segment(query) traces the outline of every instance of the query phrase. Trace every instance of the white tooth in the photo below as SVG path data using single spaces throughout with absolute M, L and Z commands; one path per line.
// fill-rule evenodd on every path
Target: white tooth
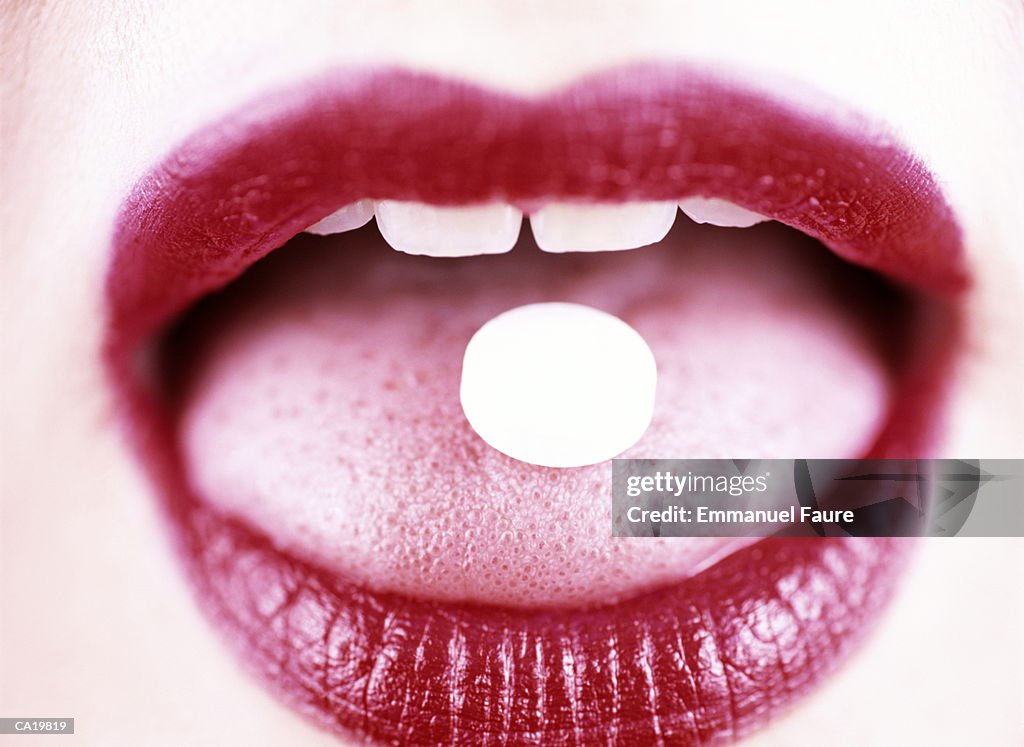
M 420 203 L 385 200 L 376 202 L 375 209 L 378 226 L 384 238 L 394 249 L 408 254 L 441 257 L 457 257 L 508 252 L 516 244 L 522 220 L 522 212 L 509 205 L 500 203 L 458 207 L 440 207 Z
M 340 233 L 358 228 L 369 222 L 374 213 L 372 200 L 361 200 L 345 206 L 305 229 L 308 234 L 327 235 Z
M 763 215 L 746 209 L 726 200 L 715 198 L 708 198 L 695 196 L 681 200 L 679 205 L 683 212 L 696 223 L 705 223 L 717 226 L 746 228 L 771 219 Z
M 537 244 L 542 250 L 554 253 L 610 251 L 632 249 L 655 243 L 663 239 L 673 224 L 676 212 L 676 204 L 667 202 L 631 202 L 622 204 L 550 203 L 530 216 L 531 227 Z

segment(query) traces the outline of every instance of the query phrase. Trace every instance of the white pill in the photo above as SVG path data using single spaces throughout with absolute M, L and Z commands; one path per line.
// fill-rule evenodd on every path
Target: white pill
M 568 303 L 540 303 L 518 307 L 492 318 L 475 333 L 465 349 L 460 394 L 464 414 L 478 435 L 493 448 L 518 460 L 547 467 L 576 467 L 598 463 L 617 456 L 638 441 L 648 428 L 654 411 L 657 371 L 654 356 L 646 342 L 633 328 L 615 316 L 587 306 Z

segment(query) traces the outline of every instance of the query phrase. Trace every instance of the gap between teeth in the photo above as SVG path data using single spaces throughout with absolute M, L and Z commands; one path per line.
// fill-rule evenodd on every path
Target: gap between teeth
M 418 202 L 361 200 L 347 205 L 306 229 L 310 234 L 329 235 L 359 228 L 375 217 L 382 236 L 393 249 L 409 254 L 439 257 L 455 257 L 505 253 L 512 249 L 518 238 L 523 217 L 521 211 L 503 202 L 454 207 L 436 206 Z M 551 202 L 528 216 L 537 245 L 543 250 L 554 253 L 628 250 L 656 243 L 663 239 L 671 228 L 676 216 L 677 202 L 631 202 L 618 204 Z M 762 215 L 717 198 L 689 197 L 680 201 L 677 206 L 695 222 L 721 226 L 745 228 L 770 219 Z

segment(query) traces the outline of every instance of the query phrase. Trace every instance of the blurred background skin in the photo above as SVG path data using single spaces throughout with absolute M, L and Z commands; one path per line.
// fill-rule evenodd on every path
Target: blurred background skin
M 701 0 L 599 4 L 591 2 L 258 2 L 212 4 L 187 0 L 159 7 L 116 3 L 3 3 L 0 297 L 0 716 L 75 716 L 78 744 L 338 744 L 273 700 L 243 673 L 200 616 L 162 536 L 150 491 L 117 434 L 97 355 L 102 281 L 115 209 L 135 178 L 181 137 L 259 92 L 331 66 L 385 62 L 467 78 L 504 89 L 535 93 L 617 63 L 651 59 L 691 59 L 780 74 L 814 85 L 895 126 L 938 174 L 962 222 L 979 286 L 971 299 L 970 353 L 957 388 L 945 456 L 1021 457 L 1024 411 L 1019 391 L 1024 333 L 1024 144 L 1024 12 L 1018 0 L 924 0 L 811 3 Z M 1019 577 L 1024 539 L 922 541 L 916 561 L 879 633 L 836 678 L 748 744 L 1009 744 L 1021 739 L 1024 607 Z

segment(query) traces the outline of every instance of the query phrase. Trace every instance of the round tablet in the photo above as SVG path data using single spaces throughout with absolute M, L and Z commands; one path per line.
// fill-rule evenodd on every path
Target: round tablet
M 538 303 L 514 308 L 491 319 L 474 334 L 464 352 L 460 396 L 465 416 L 478 435 L 493 448 L 518 460 L 547 467 L 577 467 L 598 463 L 617 456 L 640 439 L 650 424 L 654 407 L 657 377 L 656 361 L 648 345 L 634 329 L 615 316 L 587 306 L 569 303 Z

